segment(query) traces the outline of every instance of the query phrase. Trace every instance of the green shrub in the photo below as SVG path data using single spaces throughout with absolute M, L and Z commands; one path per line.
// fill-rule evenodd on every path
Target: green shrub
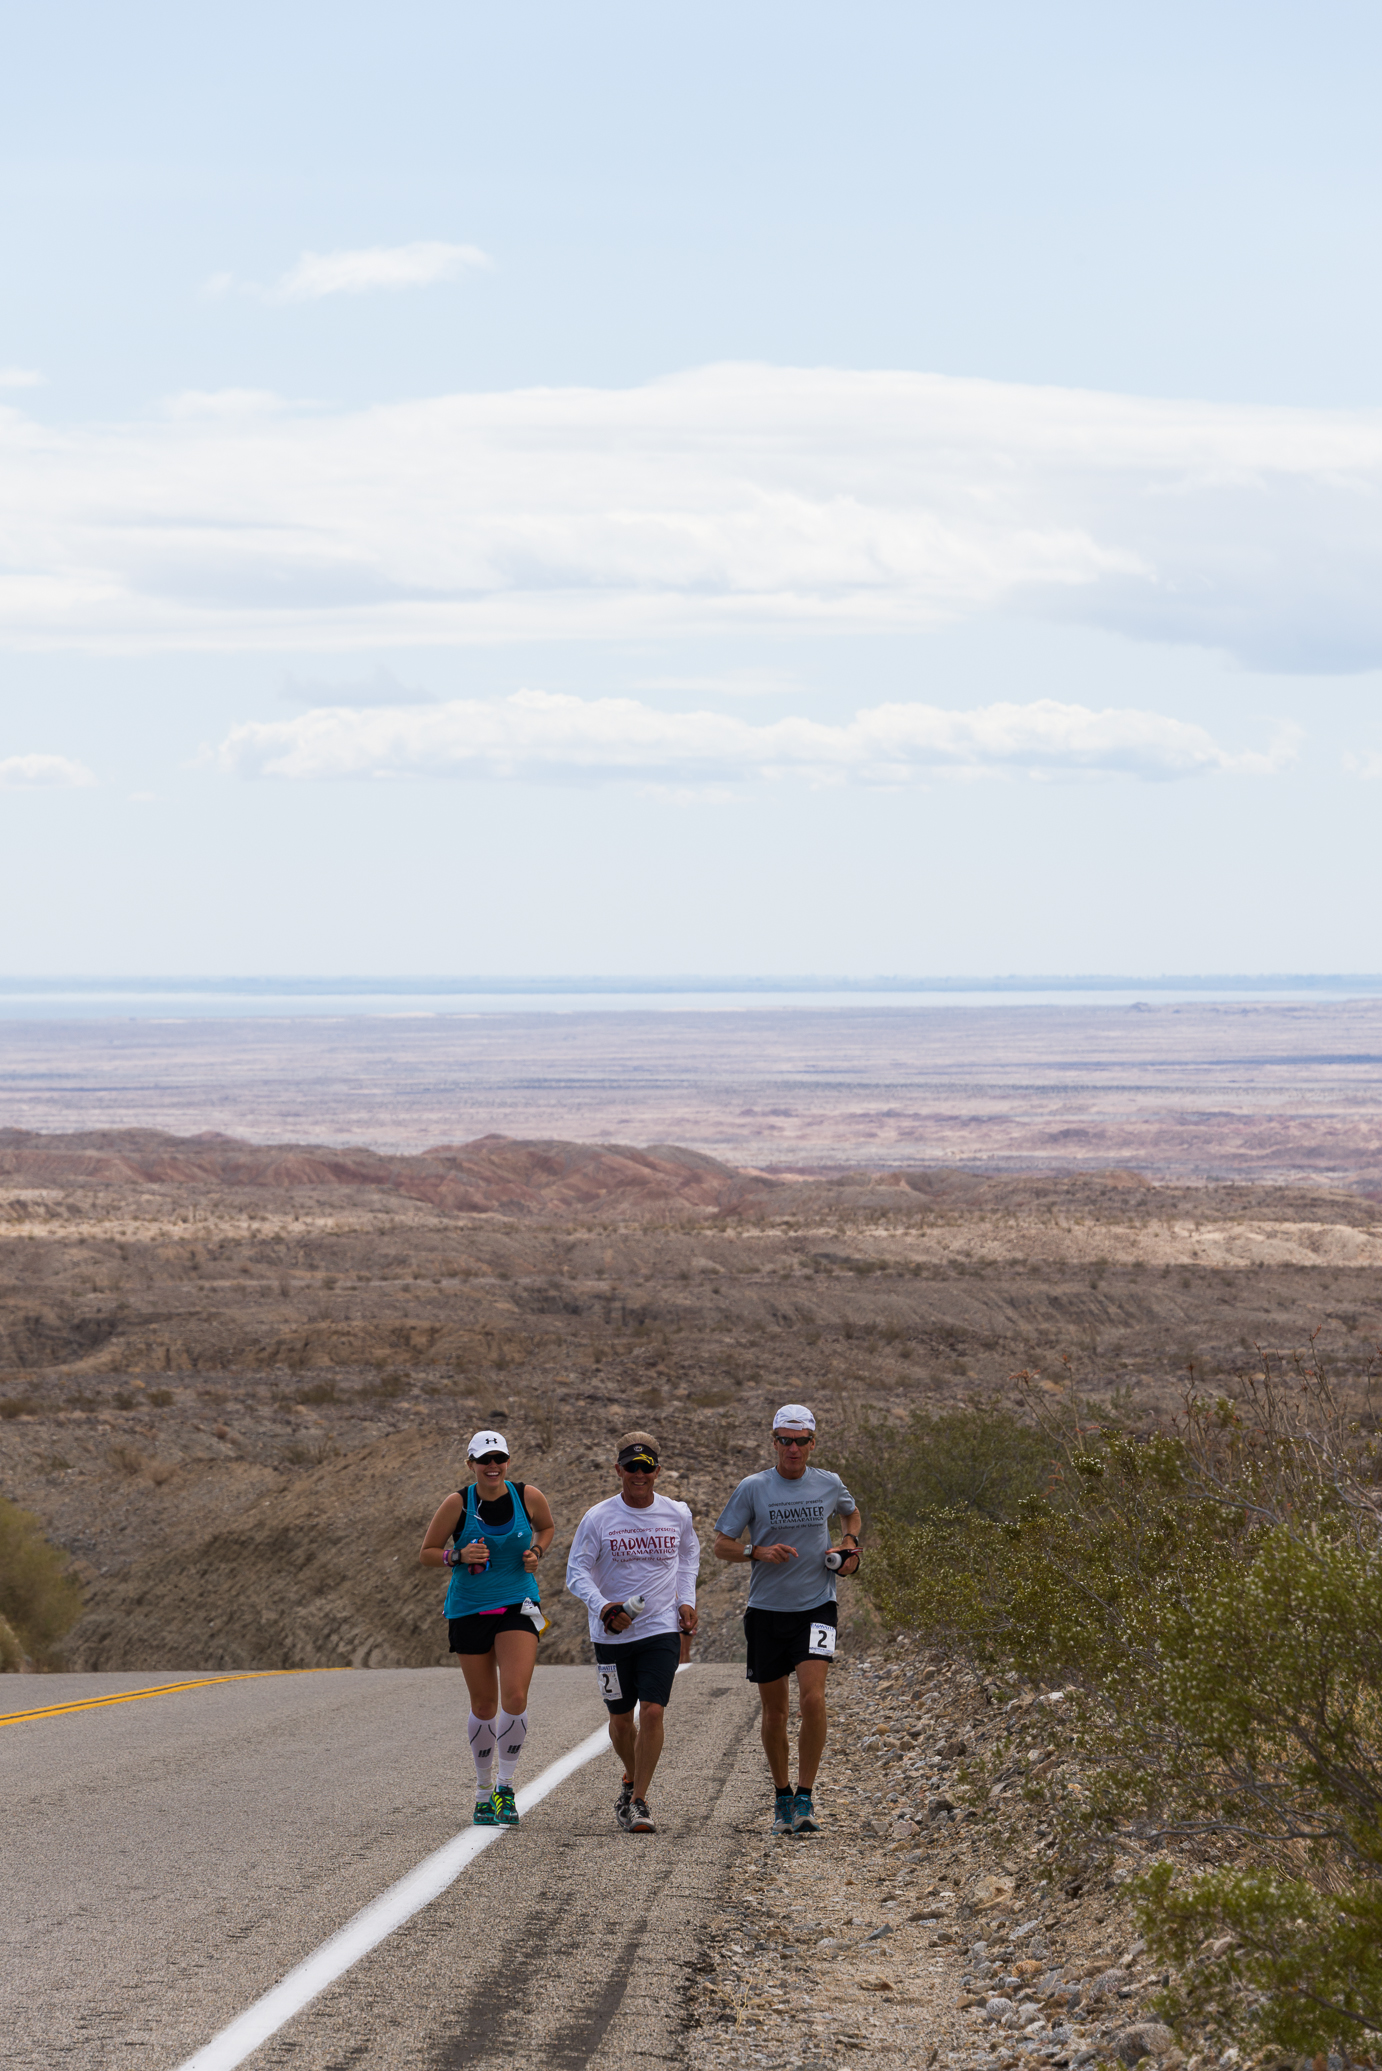
M 69 1572 L 64 1555 L 45 1540 L 39 1519 L 0 1497 L 0 1622 L 10 1631 L 24 1652 L 42 1665 L 49 1661 L 53 1647 L 74 1623 L 82 1608 L 82 1592 L 76 1577 Z
M 1210 2025 L 1223 2039 L 1313 2054 L 1382 2028 L 1382 1509 L 1376 1484 L 1377 1442 L 1345 1417 L 1313 1369 L 1289 1385 L 1269 1377 L 1237 1402 L 1192 1402 L 1178 1431 L 1141 1442 L 1115 1432 L 1091 1446 L 1050 1433 L 1063 1454 L 1059 1500 L 1026 1496 L 1008 1520 L 957 1507 L 908 1523 L 885 1521 L 875 1539 L 872 1590 L 885 1617 L 1030 1677 L 1060 1681 L 1086 1766 L 1084 1796 L 1055 1794 L 1048 1810 L 1067 1861 L 1089 1861 L 1121 1841 L 1161 1855 L 1133 1887 L 1151 1952 L 1180 1972 L 1160 2007 L 1172 2024 Z
M 903 1431 L 878 1419 L 867 1419 L 838 1469 L 871 1521 L 907 1526 L 939 1514 L 958 1511 L 995 1520 L 1015 1516 L 1022 1499 L 1049 1487 L 1059 1459 L 1059 1446 L 1050 1434 L 994 1402 L 932 1415 L 916 1411 Z

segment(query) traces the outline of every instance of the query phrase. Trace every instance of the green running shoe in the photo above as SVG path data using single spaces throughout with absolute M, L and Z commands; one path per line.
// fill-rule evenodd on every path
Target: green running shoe
M 795 1818 L 795 1801 L 794 1794 L 790 1787 L 776 1792 L 775 1801 L 775 1814 L 771 1830 L 776 1836 L 794 1832 Z
M 799 1788 L 795 1793 L 792 1831 L 797 1834 L 811 1834 L 820 1832 L 819 1822 L 815 1819 L 811 1790 Z
M 473 1816 L 473 1825 L 478 1826 L 495 1826 L 499 1823 L 495 1813 L 492 1797 L 476 1799 Z
M 503 1826 L 511 1826 L 519 1823 L 519 1816 L 512 1787 L 507 1784 L 498 1784 L 492 1793 L 490 1801 L 494 1816 L 494 1823 Z

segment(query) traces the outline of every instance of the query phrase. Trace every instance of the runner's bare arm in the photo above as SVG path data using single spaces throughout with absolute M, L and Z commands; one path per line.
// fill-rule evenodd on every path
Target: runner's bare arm
M 750 1557 L 750 1550 L 754 1560 L 781 1563 L 798 1557 L 797 1549 L 782 1543 L 760 1543 L 751 1549 L 745 1545 L 742 1534 L 734 1537 L 717 1530 L 713 1550 L 716 1557 L 727 1562 L 744 1561 Z
M 524 1500 L 534 1532 L 532 1544 L 523 1556 L 523 1565 L 528 1573 L 534 1573 L 554 1538 L 555 1527 L 549 1503 L 541 1491 L 531 1484 L 526 1484 L 524 1492 Z
M 461 1516 L 464 1505 L 464 1495 L 455 1492 L 445 1500 L 433 1517 L 424 1539 L 420 1555 L 421 1565 L 432 1567 L 444 1566 L 443 1549 Z
M 842 1526 L 842 1549 L 846 1553 L 839 1572 L 848 1575 L 857 1571 L 859 1564 L 859 1536 L 862 1525 L 861 1512 L 855 1507 L 848 1517 L 844 1518 Z M 847 1550 L 849 1541 L 853 1542 L 852 1550 Z

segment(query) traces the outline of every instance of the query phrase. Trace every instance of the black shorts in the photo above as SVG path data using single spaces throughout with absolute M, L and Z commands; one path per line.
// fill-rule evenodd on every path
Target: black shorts
M 833 1656 L 837 1616 L 837 1604 L 832 1601 L 808 1610 L 785 1612 L 751 1608 L 745 1611 L 744 1626 L 747 1643 L 747 1679 L 756 1684 L 773 1682 L 787 1676 L 807 1659 L 822 1659 L 828 1663 Z M 821 1631 L 828 1627 L 828 1636 Z
M 630 1713 L 637 1702 L 665 1705 L 669 1702 L 680 1658 L 680 1634 L 664 1633 L 621 1644 L 595 1643 L 597 1670 L 606 1707 L 611 1716 Z
M 537 1629 L 532 1620 L 523 1613 L 520 1606 L 514 1604 L 497 1613 L 475 1613 L 448 1620 L 450 1652 L 460 1655 L 484 1655 L 493 1651 L 495 1634 L 521 1630 L 537 1636 Z

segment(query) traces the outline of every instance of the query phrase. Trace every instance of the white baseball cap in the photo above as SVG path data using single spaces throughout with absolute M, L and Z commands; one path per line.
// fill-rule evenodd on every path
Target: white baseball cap
M 470 1460 L 476 1460 L 491 1452 L 500 1452 L 507 1457 L 511 1451 L 504 1435 L 494 1430 L 480 1430 L 473 1435 L 469 1442 L 466 1456 Z
M 814 1432 L 816 1428 L 816 1421 L 811 1411 L 802 1404 L 788 1404 L 778 1409 L 773 1420 L 773 1431 L 785 1428 L 804 1429 Z

